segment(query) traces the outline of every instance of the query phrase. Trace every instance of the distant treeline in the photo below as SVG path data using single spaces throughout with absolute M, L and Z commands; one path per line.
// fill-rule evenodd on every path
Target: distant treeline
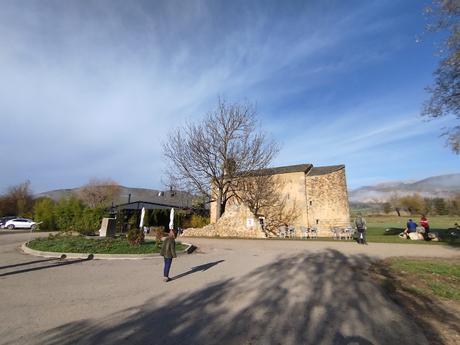
M 363 212 L 369 214 L 383 213 L 386 214 L 396 214 L 400 216 L 403 214 L 419 215 L 423 214 L 428 215 L 460 215 L 460 193 L 457 194 L 450 198 L 445 198 L 437 197 L 431 198 L 423 197 L 419 194 L 415 193 L 411 195 L 401 196 L 394 195 L 387 202 L 381 203 L 368 203 L 370 204 L 361 203 L 351 204 L 352 213 Z
M 107 180 L 98 183 L 93 180 L 82 188 L 83 192 L 73 194 L 66 198 L 61 198 L 58 202 L 46 197 L 34 198 L 33 194 L 30 189 L 30 182 L 28 181 L 15 186 L 9 187 L 5 193 L 0 195 L 0 217 L 9 216 L 30 218 L 40 223 L 40 229 L 45 230 L 77 231 L 84 234 L 90 234 L 99 229 L 102 217 L 109 217 L 109 208 L 110 202 L 117 193 L 117 187 L 116 183 L 107 184 Z M 202 227 L 209 223 L 209 216 L 193 210 L 186 211 L 176 210 L 175 217 L 175 226 L 184 227 Z M 169 222 L 169 209 L 167 210 L 155 210 L 147 211 L 144 222 L 144 226 L 167 226 Z M 139 227 L 140 210 L 136 211 L 117 212 L 117 224 L 120 230 L 125 228 L 124 223 L 129 224 L 129 228 Z

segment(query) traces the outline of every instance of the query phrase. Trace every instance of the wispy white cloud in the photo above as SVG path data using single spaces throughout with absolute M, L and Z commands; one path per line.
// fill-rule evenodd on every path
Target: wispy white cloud
M 383 63 L 392 51 L 402 49 L 398 43 L 385 44 L 385 49 L 374 49 L 383 43 L 361 40 L 389 31 L 401 17 L 381 17 L 382 11 L 391 7 L 391 2 L 371 1 L 350 8 L 340 3 L 268 3 L 187 1 L 69 2 L 52 1 L 46 4 L 7 2 L 0 3 L 0 118 L 3 132 L 13 132 L 20 128 L 22 137 L 0 137 L 0 155 L 15 155 L 10 169 L 1 171 L 0 188 L 30 178 L 38 190 L 79 185 L 92 176 L 109 176 L 124 184 L 133 186 L 160 187 L 163 162 L 160 143 L 167 139 L 167 131 L 189 119 L 198 119 L 214 106 L 219 95 L 235 100 L 246 98 L 258 104 L 264 129 L 272 132 L 285 146 L 278 162 L 288 165 L 306 159 L 319 163 L 336 161 L 424 133 L 428 129 L 413 119 L 414 109 L 399 109 L 395 112 L 389 107 L 361 102 L 363 106 L 331 107 L 334 114 L 312 107 L 304 111 L 302 101 L 309 92 L 334 83 L 337 76 L 360 68 L 364 65 Z M 334 102 L 334 96 L 324 93 L 324 103 Z

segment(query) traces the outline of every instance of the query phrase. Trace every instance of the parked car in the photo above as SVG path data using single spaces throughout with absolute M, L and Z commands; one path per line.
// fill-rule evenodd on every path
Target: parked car
M 22 218 L 16 218 L 9 220 L 5 223 L 4 227 L 10 229 L 10 230 L 18 228 L 22 228 L 34 230 L 38 228 L 38 223 L 37 223 L 30 219 Z
M 8 216 L 0 218 L 0 229 L 5 227 L 6 222 L 12 219 L 19 218 L 16 216 Z

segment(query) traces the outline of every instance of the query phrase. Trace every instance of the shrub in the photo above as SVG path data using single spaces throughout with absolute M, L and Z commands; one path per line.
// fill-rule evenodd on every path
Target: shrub
M 129 227 L 129 229 L 135 229 L 139 226 L 138 221 L 138 219 L 137 212 L 133 212 L 129 217 L 128 223 Z
M 152 234 L 152 231 L 155 237 L 155 242 L 156 246 L 159 246 L 161 242 L 162 237 L 167 235 L 167 233 L 165 233 L 164 228 L 160 226 L 156 227 L 151 227 L 150 229 Z
M 82 234 L 86 235 L 90 235 L 94 234 L 94 232 L 100 228 L 101 222 L 105 214 L 104 210 L 100 208 L 87 208 L 83 210 L 83 211 L 80 217 L 76 220 L 75 225 L 75 229 Z
M 150 222 L 149 215 L 150 213 L 148 209 L 147 210 L 146 208 L 144 217 L 143 222 L 143 226 L 147 226 L 147 228 L 150 224 Z
M 175 209 L 174 220 L 174 227 L 176 228 L 180 227 L 182 228 L 186 222 L 187 214 L 185 211 L 178 209 L 176 211 Z M 168 225 L 169 223 L 169 217 L 168 219 Z
M 210 220 L 209 217 L 202 216 L 193 214 L 190 219 L 189 223 L 190 227 L 195 228 L 200 228 L 205 226 L 209 224 Z
M 52 199 L 48 198 L 44 198 L 37 201 L 34 206 L 34 220 L 37 222 L 41 222 L 40 228 L 44 230 L 54 230 L 56 227 L 56 221 L 54 212 L 55 207 L 55 203 Z
M 125 223 L 129 222 L 128 221 L 128 216 L 123 213 L 122 211 L 118 211 L 116 214 L 116 231 L 117 233 L 121 233 L 126 230 Z
M 84 207 L 81 201 L 74 197 L 61 199 L 55 206 L 55 216 L 57 228 L 60 230 L 66 231 L 77 230 L 76 223 L 78 219 L 82 217 Z
M 162 226 L 166 228 L 168 226 L 169 222 L 170 210 L 166 209 L 155 209 L 150 212 L 149 219 L 149 224 L 153 226 Z
M 144 242 L 144 234 L 142 230 L 138 229 L 132 229 L 128 231 L 127 236 L 128 243 L 133 246 L 138 246 Z
M 54 218 L 57 229 L 64 231 L 77 231 L 84 235 L 94 234 L 94 232 L 100 228 L 102 218 L 106 215 L 106 211 L 101 208 L 88 208 L 83 205 L 81 201 L 74 197 L 71 197 L 67 199 L 61 199 L 54 207 Z

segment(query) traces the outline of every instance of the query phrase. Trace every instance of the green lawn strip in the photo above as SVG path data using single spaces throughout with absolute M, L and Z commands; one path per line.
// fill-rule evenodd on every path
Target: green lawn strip
M 446 229 L 441 229 L 435 228 L 430 231 L 438 233 L 441 237 L 442 241 L 421 241 L 408 240 L 400 238 L 397 234 L 386 234 L 384 230 L 388 227 L 379 226 L 381 227 L 375 226 L 369 226 L 366 234 L 368 242 L 385 243 L 390 243 L 413 244 L 427 244 L 431 245 L 448 244 L 454 246 L 460 246 L 460 239 L 449 238 L 448 234 L 450 230 Z M 405 229 L 401 228 L 401 232 Z
M 61 237 L 47 238 L 40 238 L 29 242 L 28 247 L 35 250 L 51 252 L 82 253 L 105 254 L 146 254 L 157 253 L 161 250 L 156 246 L 154 241 L 147 240 L 142 244 L 138 246 L 131 246 L 125 238 L 109 238 L 95 239 L 78 236 L 59 236 Z M 176 250 L 180 251 L 185 249 L 185 245 L 178 242 L 176 245 Z
M 420 220 L 420 215 L 405 216 L 397 217 L 399 216 L 383 215 L 376 215 L 372 216 L 365 216 L 367 223 L 368 227 L 387 228 L 405 228 L 407 222 L 409 218 L 413 219 L 418 224 Z M 434 229 L 447 229 L 453 227 L 455 223 L 460 223 L 460 216 L 428 216 L 430 227 Z
M 394 271 L 397 276 L 404 276 L 409 274 L 413 283 L 413 287 L 419 291 L 429 291 L 435 295 L 445 299 L 460 301 L 460 262 L 454 260 L 434 259 L 415 259 L 395 258 L 388 261 L 390 269 Z

